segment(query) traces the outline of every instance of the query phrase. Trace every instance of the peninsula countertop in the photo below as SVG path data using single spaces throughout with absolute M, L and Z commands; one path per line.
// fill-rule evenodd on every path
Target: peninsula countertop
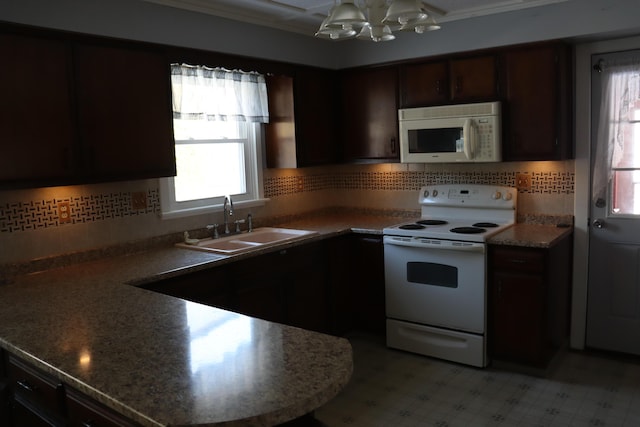
M 0 287 L 0 346 L 127 417 L 145 426 L 188 425 L 208 426 L 237 425 L 270 426 L 290 420 L 311 412 L 331 399 L 346 385 L 352 372 L 352 349 L 345 339 L 266 321 L 152 292 L 129 284 L 159 273 L 202 266 L 223 260 L 220 256 L 171 247 L 76 264 L 20 276 Z

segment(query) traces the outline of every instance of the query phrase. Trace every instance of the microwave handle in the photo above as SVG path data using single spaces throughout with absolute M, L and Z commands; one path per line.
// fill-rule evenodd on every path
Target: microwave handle
M 464 125 L 463 129 L 464 147 L 464 152 L 466 157 L 470 160 L 474 158 L 476 153 L 478 136 L 476 127 L 472 119 L 466 119 Z

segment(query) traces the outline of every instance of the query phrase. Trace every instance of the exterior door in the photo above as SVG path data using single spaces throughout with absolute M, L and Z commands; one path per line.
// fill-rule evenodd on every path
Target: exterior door
M 593 58 L 592 95 L 592 191 L 590 215 L 590 227 L 589 272 L 586 346 L 594 348 L 640 355 L 640 51 L 602 55 Z M 635 65 L 630 67 L 629 59 L 635 57 Z M 607 152 L 606 147 L 614 148 Z

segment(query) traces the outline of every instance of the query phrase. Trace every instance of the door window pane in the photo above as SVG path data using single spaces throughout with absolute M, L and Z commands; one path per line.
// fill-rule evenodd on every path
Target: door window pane
M 629 113 L 629 119 L 621 126 L 620 131 L 616 140 L 617 144 L 612 165 L 613 171 L 611 202 L 611 213 L 614 215 L 640 215 L 640 102 L 636 102 Z

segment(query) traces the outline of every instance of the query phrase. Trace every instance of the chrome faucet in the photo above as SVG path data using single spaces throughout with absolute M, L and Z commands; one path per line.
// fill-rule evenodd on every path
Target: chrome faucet
M 234 212 L 233 203 L 230 195 L 226 195 L 224 199 L 223 211 L 224 217 L 224 222 L 225 234 L 229 234 L 230 233 L 229 224 L 229 216 L 233 216 Z

